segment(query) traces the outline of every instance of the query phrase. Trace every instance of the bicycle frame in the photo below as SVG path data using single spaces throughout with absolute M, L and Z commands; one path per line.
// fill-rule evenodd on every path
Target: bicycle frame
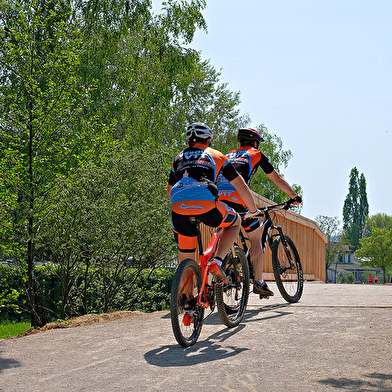
M 204 250 L 201 236 L 200 223 L 197 219 L 193 218 L 189 218 L 191 222 L 196 225 L 197 231 L 197 237 L 199 252 L 199 263 L 203 278 L 201 287 L 200 292 L 204 294 L 204 301 L 202 297 L 197 298 L 197 302 L 198 306 L 202 306 L 205 308 L 211 307 L 210 295 L 209 297 L 210 289 L 208 283 L 208 263 L 212 260 L 214 256 L 216 251 L 217 245 L 222 234 L 223 229 L 219 228 L 216 229 L 209 243 L 208 247 Z M 190 277 L 186 283 L 187 284 L 192 277 Z
M 264 253 L 267 243 L 271 249 L 273 241 L 274 237 L 278 236 L 279 234 L 282 238 L 283 236 L 283 231 L 280 225 L 276 226 L 273 223 L 271 216 L 269 214 L 269 210 L 268 212 L 267 207 L 264 211 L 264 218 L 260 226 L 260 229 L 263 230 L 261 242 L 262 242 L 262 248 Z M 270 234 L 271 230 L 275 230 L 279 232 L 271 235 Z
M 269 213 L 269 211 L 273 210 L 280 207 L 284 207 L 286 203 L 282 203 L 271 206 L 267 206 L 263 208 L 264 217 L 262 222 L 260 226 L 260 230 L 262 230 L 262 235 L 261 239 L 262 251 L 265 252 L 266 245 L 268 244 L 271 249 L 275 237 L 281 236 L 280 237 L 288 255 L 289 260 L 291 268 L 295 267 L 294 266 L 293 260 L 288 247 L 284 236 L 282 227 L 279 225 L 275 226 Z M 252 261 L 250 260 L 249 251 L 245 240 L 247 239 L 241 228 L 240 235 L 241 241 L 244 249 L 248 257 L 248 261 Z M 253 273 L 254 275 L 253 265 L 249 262 L 249 269 L 251 272 L 251 278 L 254 278 Z M 278 232 L 271 235 L 271 230 L 275 230 Z

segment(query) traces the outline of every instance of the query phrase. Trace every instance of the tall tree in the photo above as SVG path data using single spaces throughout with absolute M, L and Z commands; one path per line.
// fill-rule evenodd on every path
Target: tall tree
M 38 303 L 34 266 L 37 256 L 35 249 L 36 236 L 51 204 L 51 196 L 58 178 L 72 175 L 73 171 L 96 152 L 102 143 L 98 143 L 99 127 L 91 128 L 97 124 L 86 123 L 75 132 L 73 126 L 80 121 L 81 108 L 87 104 L 89 91 L 81 88 L 76 71 L 79 64 L 78 54 L 81 43 L 81 37 L 75 24 L 74 13 L 67 1 L 21 0 L 14 0 L 1 4 L 0 27 L 0 109 L 0 141 L 2 148 L 0 155 L 0 165 L 3 170 L 0 174 L 1 199 L 7 215 L 7 238 L 10 242 L 13 236 L 14 252 L 25 267 L 28 278 L 28 295 L 31 312 L 31 321 L 34 326 L 46 323 L 44 308 Z
M 149 138 L 159 143 L 172 144 L 176 128 L 171 120 L 179 102 L 186 96 L 186 92 L 196 70 L 200 55 L 195 51 L 183 45 L 191 42 L 196 28 L 206 28 L 201 11 L 205 6 L 205 0 L 187 1 L 165 1 L 161 14 L 155 15 L 151 14 L 151 0 L 98 0 L 83 3 L 84 44 L 80 71 L 85 83 L 98 86 L 93 95 L 93 111 L 100 114 L 106 125 L 111 126 L 115 139 L 127 140 L 131 146 L 137 146 Z M 180 127 L 182 132 L 186 122 L 182 121 Z
M 367 197 L 365 176 L 362 172 L 360 176 L 358 170 L 355 166 L 350 172 L 349 185 L 349 190 L 344 203 L 343 210 L 343 238 L 348 242 L 351 249 L 355 250 L 359 248 L 360 244 L 359 240 L 363 237 L 366 219 L 369 213 L 369 206 Z

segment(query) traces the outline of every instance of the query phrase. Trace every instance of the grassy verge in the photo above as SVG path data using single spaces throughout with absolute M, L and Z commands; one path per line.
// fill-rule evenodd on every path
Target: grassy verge
M 17 336 L 19 333 L 23 333 L 27 331 L 31 326 L 31 325 L 30 321 L 16 323 L 8 322 L 10 321 L 5 321 L 0 323 L 0 339 L 5 339 L 13 336 Z

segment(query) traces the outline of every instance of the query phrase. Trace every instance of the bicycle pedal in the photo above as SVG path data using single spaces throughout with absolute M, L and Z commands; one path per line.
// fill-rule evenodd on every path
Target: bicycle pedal
M 259 294 L 260 299 L 269 299 L 270 296 L 268 296 L 260 294 L 260 296 Z

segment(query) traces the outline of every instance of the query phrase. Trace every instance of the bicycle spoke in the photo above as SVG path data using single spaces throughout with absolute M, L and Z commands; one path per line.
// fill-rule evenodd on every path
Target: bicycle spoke
M 222 321 L 226 326 L 231 327 L 237 326 L 241 321 L 245 312 L 249 294 L 249 275 L 247 259 L 242 249 L 236 246 L 235 249 L 235 258 L 230 254 L 225 258 L 224 265 L 225 272 L 228 277 L 228 284 L 217 286 L 216 291 L 218 313 Z
M 171 317 L 173 333 L 178 343 L 185 347 L 192 345 L 196 342 L 200 334 L 202 326 L 204 314 L 204 308 L 197 305 L 197 299 L 200 294 L 200 290 L 202 281 L 201 271 L 198 265 L 194 260 L 189 259 L 182 262 L 179 266 L 174 277 L 171 295 Z

